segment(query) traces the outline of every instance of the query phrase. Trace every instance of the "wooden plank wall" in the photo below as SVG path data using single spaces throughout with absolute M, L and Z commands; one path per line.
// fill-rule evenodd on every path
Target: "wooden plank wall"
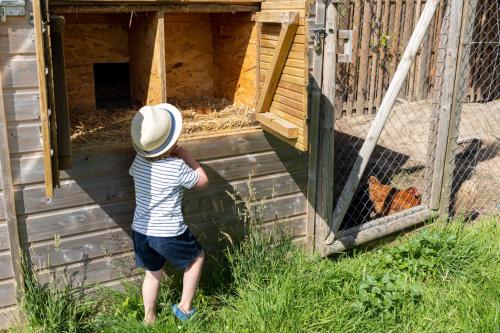
M 65 270 L 71 274 L 75 274 L 86 283 L 104 282 L 113 284 L 123 277 L 137 273 L 133 263 L 132 243 L 129 236 L 134 206 L 134 193 L 132 181 L 127 172 L 135 154 L 130 148 L 109 148 L 85 149 L 75 152 L 72 169 L 62 173 L 61 188 L 55 190 L 55 197 L 48 201 L 44 196 L 44 187 L 41 169 L 42 163 L 41 155 L 26 156 L 14 163 L 15 182 L 24 184 L 15 192 L 21 233 L 25 248 L 29 248 L 32 261 L 41 268 L 42 278 L 46 278 L 54 268 L 47 267 L 48 260 L 57 271 Z M 224 239 L 223 232 L 230 235 L 235 241 L 241 234 L 241 225 L 236 216 L 235 206 L 225 191 L 239 191 L 242 196 L 248 195 L 247 178 L 252 177 L 257 200 L 276 194 L 266 202 L 264 214 L 265 226 L 270 227 L 283 217 L 291 217 L 285 228 L 291 232 L 300 246 L 304 243 L 306 210 L 307 156 L 261 130 L 254 130 L 247 133 L 191 140 L 183 143 L 203 164 L 209 175 L 211 183 L 207 189 L 187 193 L 184 204 L 185 219 L 211 256 L 217 253 L 228 244 Z M 60 236 L 60 245 L 56 246 L 54 238 Z
M 269 111 L 276 114 L 281 117 L 294 124 L 299 127 L 299 139 L 290 143 L 299 149 L 304 149 L 307 142 L 308 142 L 306 121 L 307 113 L 307 88 L 308 78 L 307 41 L 307 25 L 306 18 L 307 12 L 306 8 L 309 1 L 304 0 L 288 1 L 269 0 L 262 3 L 261 8 L 262 11 L 295 11 L 299 13 L 299 26 L 286 62 Z M 259 40 L 259 69 L 260 89 L 262 89 L 274 53 L 281 28 L 280 24 L 275 24 L 263 23 Z
M 95 109 L 96 105 L 94 77 L 94 63 L 127 63 L 131 60 L 129 56 L 128 29 L 129 18 L 127 14 L 93 15 L 65 15 L 65 26 L 63 38 L 65 53 L 65 64 L 68 98 L 68 105 L 70 109 Z
M 4 106 L 6 113 L 12 164 L 14 169 L 17 161 L 25 157 L 39 155 L 42 150 L 40 143 L 40 128 L 37 73 L 35 51 L 34 32 L 27 18 L 22 17 L 10 18 L 5 22 L 0 22 L 0 65 L 4 99 Z M 0 189 L 0 329 L 6 326 L 13 317 L 16 302 L 15 297 L 15 290 L 7 229 L 5 222 L 5 212 L 2 192 Z M 21 138 L 24 133 L 28 133 L 30 137 L 25 140 Z

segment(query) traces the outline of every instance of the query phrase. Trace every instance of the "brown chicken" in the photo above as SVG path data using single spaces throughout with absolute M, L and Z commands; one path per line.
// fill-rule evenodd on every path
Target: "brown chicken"
M 368 180 L 369 190 L 369 196 L 374 206 L 374 210 L 377 216 L 386 216 L 417 206 L 421 204 L 421 196 L 418 190 L 414 187 L 410 187 L 404 190 L 401 190 L 389 185 L 382 184 L 376 177 L 370 176 Z

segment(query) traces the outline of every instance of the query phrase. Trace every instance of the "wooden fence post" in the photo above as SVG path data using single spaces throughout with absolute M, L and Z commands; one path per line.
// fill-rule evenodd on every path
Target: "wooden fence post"
M 318 178 L 318 188 L 317 209 L 320 217 L 316 221 L 316 248 L 321 255 L 325 252 L 324 240 L 329 232 L 329 226 L 332 220 L 333 210 L 334 168 L 334 132 L 336 79 L 336 59 L 337 37 L 337 8 L 335 4 L 329 3 L 326 10 L 326 17 L 325 26 L 326 30 L 324 51 L 323 66 L 322 100 L 321 103 L 321 126 L 319 148 L 321 155 L 321 171 Z
M 457 56 L 457 64 L 455 70 L 455 76 L 451 108 L 450 125 L 447 140 L 447 145 L 445 157 L 441 195 L 438 211 L 439 215 L 444 216 L 448 216 L 451 203 L 453 181 L 454 179 L 453 175 L 455 167 L 455 155 L 459 135 L 460 117 L 462 109 L 462 104 L 460 100 L 464 92 L 466 82 L 468 77 L 464 71 L 469 61 L 470 49 L 466 49 L 466 43 L 470 40 L 475 19 L 475 13 L 477 0 L 469 0 L 467 5 L 464 5 L 464 0 L 459 0 L 462 4 L 462 11 L 456 14 L 456 19 L 460 20 L 461 24 L 455 28 L 460 35 Z
M 309 76 L 309 139 L 308 179 L 307 196 L 308 205 L 307 210 L 306 235 L 306 248 L 309 253 L 313 252 L 315 248 L 315 229 L 316 219 L 321 218 L 317 213 L 317 207 L 316 203 L 318 178 L 318 168 L 320 156 L 319 151 L 319 137 L 320 117 L 321 95 L 321 89 L 323 69 L 323 40 L 315 40 L 321 44 L 308 47 L 312 66 L 312 70 Z M 314 27 L 314 29 L 322 29 L 325 23 L 325 3 L 321 0 L 315 1 L 315 16 L 313 21 L 309 23 L 309 27 Z M 321 30 L 316 30 L 315 34 L 321 33 Z
M 463 8 L 463 0 L 450 0 L 447 10 L 449 19 L 446 34 L 446 55 L 441 94 L 439 112 L 439 119 L 432 182 L 429 208 L 436 211 L 441 206 L 446 205 L 441 199 L 445 200 L 444 192 L 450 192 L 451 186 L 451 176 L 446 174 L 453 172 L 454 157 L 451 151 L 448 151 L 450 140 L 457 140 L 456 134 L 458 130 L 453 123 L 456 123 L 458 110 L 457 105 L 454 101 L 458 96 L 455 95 L 455 88 L 458 59 L 458 54 Z M 455 137 L 450 139 L 450 135 Z M 448 205 L 449 203 L 449 194 L 448 196 Z

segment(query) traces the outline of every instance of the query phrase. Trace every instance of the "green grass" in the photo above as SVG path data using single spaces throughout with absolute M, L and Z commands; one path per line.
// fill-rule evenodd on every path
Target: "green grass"
M 36 306 L 24 307 L 39 314 L 28 316 L 31 331 L 56 332 L 78 332 L 90 329 L 96 332 L 378 332 L 499 332 L 500 294 L 500 233 L 498 217 L 490 217 L 466 226 L 458 220 L 447 224 L 437 222 L 410 236 L 403 236 L 396 243 L 376 250 L 352 252 L 346 255 L 328 259 L 306 256 L 287 239 L 263 237 L 255 233 L 235 248 L 229 249 L 225 266 L 225 273 L 205 277 L 195 302 L 200 311 L 192 322 L 180 323 L 170 314 L 170 304 L 178 299 L 179 277 L 165 280 L 159 300 L 159 321 L 151 327 L 142 325 L 142 306 L 138 284 L 125 285 L 125 292 L 102 290 L 98 309 L 92 306 L 92 317 L 88 316 L 89 303 L 82 302 L 82 308 L 60 313 L 70 324 L 58 331 L 43 323 L 55 321 L 44 318 L 58 313 L 59 309 L 45 313 Z M 25 303 L 31 302 L 49 304 L 58 298 L 52 295 L 39 299 L 27 292 Z M 212 267 L 214 271 L 221 272 L 222 267 Z M 64 299 L 70 293 L 63 291 Z M 73 315 L 84 312 L 85 316 Z

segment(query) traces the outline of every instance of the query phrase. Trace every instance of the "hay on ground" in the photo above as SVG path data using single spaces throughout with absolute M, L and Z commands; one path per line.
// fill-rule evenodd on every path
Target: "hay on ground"
M 254 111 L 251 107 L 241 104 L 232 104 L 230 100 L 205 97 L 202 97 L 190 100 L 169 100 L 169 102 L 177 106 L 181 111 L 184 123 L 181 138 L 188 138 L 226 131 L 251 127 L 257 125 L 252 116 Z M 118 143 L 130 143 L 130 123 L 138 108 L 123 109 L 125 108 L 109 109 L 99 108 L 88 110 L 74 110 L 70 111 L 71 131 L 71 140 L 74 147 L 79 147 Z

